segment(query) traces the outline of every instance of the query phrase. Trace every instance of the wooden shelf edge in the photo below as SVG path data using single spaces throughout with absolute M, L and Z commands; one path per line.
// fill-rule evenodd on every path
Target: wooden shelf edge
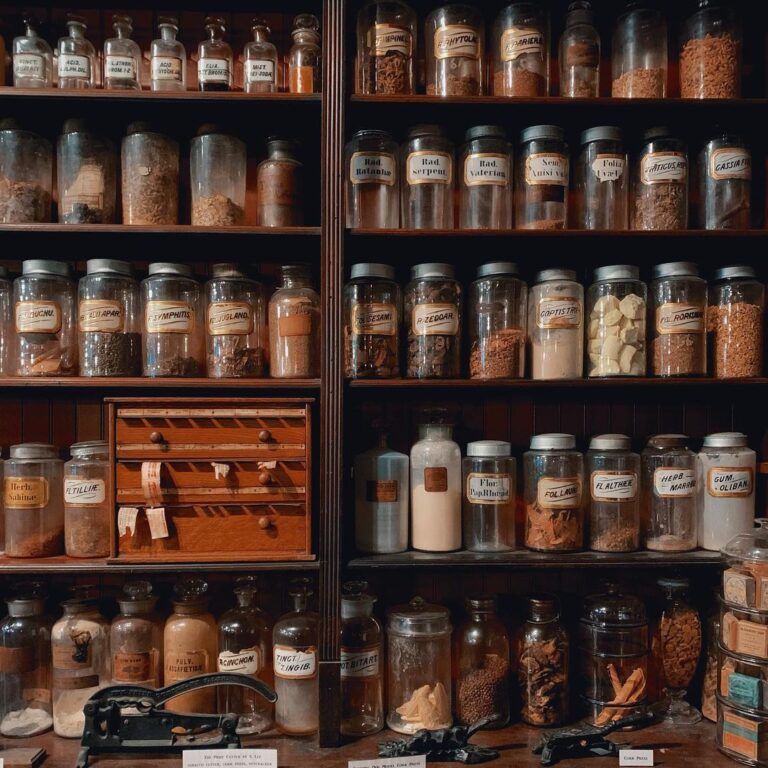
M 320 379 L 286 379 L 274 378 L 248 379 L 179 378 L 116 377 L 112 378 L 90 377 L 32 377 L 28 378 L 10 377 L 0 379 L 0 389 L 27 388 L 61 388 L 108 389 L 218 389 L 279 390 L 292 389 L 315 390 L 320 388 Z
M 190 235 L 201 236 L 222 235 L 284 237 L 320 237 L 321 227 L 263 227 L 251 226 L 207 227 L 182 224 L 176 225 L 165 225 L 139 226 L 120 224 L 88 224 L 72 225 L 56 223 L 35 223 L 31 224 L 0 224 L 0 233 L 71 234 L 88 234 L 175 235 Z
M 353 238 L 381 238 L 385 237 L 416 238 L 432 237 L 437 238 L 475 237 L 494 238 L 536 238 L 553 239 L 574 238 L 601 239 L 633 239 L 638 238 L 655 240 L 670 238 L 694 239 L 707 238 L 732 240 L 749 239 L 768 239 L 768 229 L 730 230 L 707 230 L 697 229 L 675 230 L 585 230 L 573 229 L 551 230 L 536 230 L 518 229 L 502 230 L 480 229 L 475 230 L 463 229 L 377 229 L 362 228 L 345 230 Z
M 583 107 L 597 108 L 614 107 L 636 109 L 676 106 L 702 109 L 715 108 L 728 109 L 736 107 L 762 107 L 768 105 L 768 98 L 716 99 L 684 99 L 677 97 L 661 99 L 625 99 L 606 96 L 595 98 L 572 98 L 556 96 L 550 96 L 534 98 L 519 98 L 495 96 L 444 97 L 423 94 L 407 95 L 376 95 L 352 94 L 349 101 L 353 104 L 392 104 L 409 105 L 420 104 L 453 106 L 497 105 L 535 107 L 559 107 L 564 106 L 576 108 Z
M 618 387 L 639 388 L 657 388 L 687 386 L 716 388 L 735 387 L 752 387 L 768 385 L 768 378 L 718 379 L 705 377 L 697 378 L 655 378 L 651 377 L 625 378 L 616 377 L 612 378 L 545 380 L 517 379 L 358 379 L 348 380 L 349 387 L 355 389 L 446 389 L 469 388 L 502 389 L 557 389 L 564 388 L 601 389 Z
M 52 88 L 40 89 L 18 88 L 11 86 L 1 86 L 0 91 L 0 98 L 35 99 L 79 99 L 117 101 L 181 102 L 229 102 L 263 102 L 301 104 L 299 103 L 318 104 L 322 103 L 322 94 L 297 94 L 281 92 L 252 94 L 239 91 L 217 92 L 184 91 L 180 92 L 159 92 L 147 90 L 134 91 L 94 89 L 66 89 Z

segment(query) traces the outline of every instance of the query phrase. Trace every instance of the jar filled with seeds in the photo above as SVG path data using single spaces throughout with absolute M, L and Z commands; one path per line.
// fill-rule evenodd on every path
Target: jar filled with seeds
M 460 284 L 454 277 L 453 265 L 437 263 L 426 263 L 413 266 L 411 270 L 411 280 L 404 291 L 404 317 L 408 327 L 406 376 L 410 378 L 454 378 L 461 375 L 462 289 Z
M 671 262 L 654 266 L 654 278 L 650 287 L 653 328 L 652 341 L 652 373 L 657 376 L 687 376 L 704 375 L 706 371 L 706 334 L 705 317 L 707 306 L 707 284 L 699 275 L 698 267 L 690 262 Z
M 16 336 L 16 376 L 75 376 L 77 367 L 76 322 L 77 295 L 67 264 L 46 260 L 28 260 L 22 264 L 22 275 L 15 280 L 13 289 L 14 317 Z
M 751 201 L 752 153 L 742 138 L 734 134 L 723 133 L 708 141 L 700 153 L 697 170 L 698 192 L 698 226 L 703 229 L 725 229 L 742 230 L 749 229 L 751 221 Z
M 136 376 L 141 374 L 141 299 L 139 285 L 132 275 L 130 266 L 127 262 L 109 259 L 90 259 L 87 263 L 87 274 L 78 283 L 78 340 L 80 375 L 85 376 Z
M 257 225 L 265 227 L 284 227 L 301 226 L 304 220 L 302 190 L 303 165 L 296 157 L 298 146 L 297 142 L 285 139 L 271 138 L 267 143 L 267 158 L 260 162 L 257 169 Z
M 351 228 L 398 228 L 400 219 L 400 182 L 398 164 L 398 146 L 389 132 L 377 130 L 362 130 L 356 132 L 346 146 L 345 152 L 346 184 L 346 227 Z
M 293 41 L 288 58 L 288 88 L 290 93 L 320 93 L 321 89 L 322 63 L 322 53 L 320 43 L 320 22 L 314 15 L 305 13 L 296 16 L 293 23 L 294 29 L 291 34 Z
M 0 377 L 11 376 L 15 374 L 14 347 L 15 343 L 14 330 L 13 295 L 13 287 L 6 268 L 0 265 Z
M 569 98 L 595 98 L 600 96 L 600 75 L 601 41 L 599 32 L 596 28 L 592 3 L 587 0 L 578 0 L 569 4 L 565 22 L 565 29 L 560 39 L 559 52 L 560 82 L 560 95 Z
M 492 30 L 492 60 L 493 76 L 492 83 L 493 95 L 526 98 L 547 96 L 549 92 L 549 67 L 550 63 L 549 20 L 547 11 L 543 5 L 537 2 L 524 2 L 516 1 L 504 8 L 495 19 Z
M 15 119 L 0 120 L 0 224 L 42 223 L 51 221 L 52 164 L 52 150 L 50 142 L 37 134 L 21 129 Z
M 665 98 L 667 89 L 668 49 L 667 21 L 663 13 L 651 4 L 629 0 L 626 4 L 625 11 L 617 19 L 613 34 L 611 59 L 612 63 L 612 96 L 616 98 L 633 98 L 654 99 Z
M 426 91 L 428 95 L 465 97 L 483 95 L 485 87 L 485 25 L 483 15 L 473 6 L 459 4 L 449 4 L 432 11 L 428 16 L 425 23 Z
M 345 376 L 349 378 L 392 378 L 400 375 L 399 349 L 400 345 L 400 322 L 402 302 L 400 288 L 394 281 L 394 268 L 385 264 L 364 263 L 353 265 L 350 282 L 344 288 L 344 358 Z

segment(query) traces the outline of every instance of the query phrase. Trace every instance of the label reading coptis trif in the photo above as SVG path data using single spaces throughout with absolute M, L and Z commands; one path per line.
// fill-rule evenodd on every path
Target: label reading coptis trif
M 125 316 L 122 303 L 114 300 L 81 300 L 78 309 L 79 332 L 97 332 L 106 333 L 123 332 Z
M 578 506 L 581 501 L 581 481 L 577 478 L 563 478 L 543 477 L 538 480 L 537 491 L 537 504 L 543 508 L 572 508 Z
M 671 467 L 659 467 L 654 470 L 653 481 L 654 492 L 658 497 L 665 498 L 692 497 L 696 489 L 696 470 Z
M 537 326 L 542 329 L 573 329 L 581 327 L 582 319 L 582 303 L 577 297 L 558 297 L 556 298 L 543 298 L 539 300 L 536 315 Z
M 294 679 L 307 679 L 314 678 L 317 673 L 317 649 L 311 648 L 301 651 L 291 647 L 279 645 L 275 645 L 273 653 L 274 673 L 276 677 Z

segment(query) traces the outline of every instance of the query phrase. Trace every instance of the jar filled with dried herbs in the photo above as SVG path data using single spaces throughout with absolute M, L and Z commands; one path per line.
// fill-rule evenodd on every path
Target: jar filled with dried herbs
M 64 510 L 65 553 L 71 557 L 107 557 L 110 553 L 110 518 L 113 506 L 106 493 L 109 470 L 109 450 L 107 442 L 98 440 L 73 444 L 70 448 L 71 459 L 64 465 Z
M 346 187 L 346 227 L 351 228 L 398 228 L 400 219 L 400 176 L 398 166 L 398 146 L 389 132 L 377 130 L 360 130 L 355 133 L 345 147 Z
M 493 95 L 528 98 L 548 95 L 550 54 L 549 39 L 549 20 L 546 8 L 538 2 L 524 2 L 516 1 L 504 8 L 497 17 L 493 25 L 492 38 Z
M 565 22 L 565 29 L 561 37 L 559 47 L 560 95 L 569 98 L 597 98 L 600 94 L 600 73 L 601 41 L 599 32 L 596 28 L 592 3 L 587 0 L 578 0 L 569 4 Z
M 700 153 L 697 170 L 698 192 L 698 226 L 703 229 L 725 229 L 742 230 L 749 229 L 751 217 L 751 204 L 752 154 L 742 137 L 734 134 L 722 133 L 708 141 Z
M 436 9 L 430 13 L 425 22 L 426 70 L 426 91 L 428 95 L 444 96 L 472 96 L 483 95 L 485 88 L 485 24 L 482 14 L 472 6 L 460 4 L 450 4 Z
M 637 98 L 656 99 L 665 97 L 667 88 L 668 48 L 668 35 L 666 17 L 652 3 L 627 0 L 625 10 L 617 19 L 613 34 L 611 58 L 612 62 L 612 97 L 617 98 Z
M 52 163 L 52 150 L 50 142 L 35 133 L 22 130 L 15 119 L 0 120 L 0 224 L 41 223 L 51 221 Z
M 298 147 L 297 142 L 284 139 L 272 138 L 267 141 L 267 158 L 257 165 L 257 225 L 265 227 L 284 227 L 301 226 L 304 220 L 302 189 L 303 164 L 295 157 Z

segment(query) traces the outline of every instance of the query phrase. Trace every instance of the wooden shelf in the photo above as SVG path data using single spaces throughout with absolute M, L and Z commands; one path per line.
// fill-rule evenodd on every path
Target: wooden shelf
M 251 390 L 272 389 L 295 389 L 312 390 L 320 388 L 320 379 L 263 378 L 259 379 L 218 379 L 198 377 L 194 378 L 160 378 L 126 377 L 105 378 L 97 377 L 26 377 L 0 378 L 0 389 L 27 388 L 74 388 L 97 389 L 243 389 Z
M 590 241 L 620 239 L 646 239 L 650 240 L 679 239 L 687 240 L 703 238 L 708 239 L 740 240 L 747 239 L 768 239 L 768 229 L 732 230 L 704 230 L 698 229 L 647 231 L 633 230 L 604 230 L 600 231 L 569 229 L 559 230 L 534 230 L 518 229 L 506 230 L 428 229 L 417 230 L 397 228 L 398 229 L 348 229 L 348 234 L 354 238 L 477 238 L 505 238 L 520 239 L 531 238 L 554 239 L 585 239 Z
M 217 235 L 242 236 L 295 237 L 320 237 L 321 227 L 291 227 L 275 228 L 251 226 L 214 227 L 193 226 L 184 224 L 159 226 L 135 226 L 119 224 L 94 224 L 72 225 L 53 223 L 40 223 L 38 224 L 0 224 L 0 233 L 15 234 L 56 234 L 75 235 L 79 234 L 124 235 L 162 235 L 166 236 L 191 235 L 202 237 Z

